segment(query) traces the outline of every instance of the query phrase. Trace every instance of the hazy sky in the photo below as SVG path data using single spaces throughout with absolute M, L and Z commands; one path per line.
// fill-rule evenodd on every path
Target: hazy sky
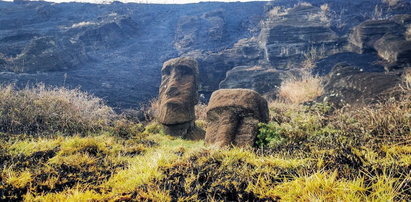
M 242 1 L 240 2 L 253 1 L 269 1 L 267 0 L 117 0 L 123 2 L 128 2 L 147 3 L 167 4 L 180 4 L 191 3 L 206 2 L 237 2 Z M 113 1 L 115 0 L 47 0 L 45 1 L 56 2 L 82 2 L 101 3 L 108 3 Z M 12 0 L 2 0 L 5 1 L 14 1 Z

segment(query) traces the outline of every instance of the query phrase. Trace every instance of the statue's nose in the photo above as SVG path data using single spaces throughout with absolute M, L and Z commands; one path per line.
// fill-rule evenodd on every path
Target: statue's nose
M 180 93 L 177 87 L 173 85 L 170 85 L 167 90 L 166 92 L 167 96 L 174 97 L 179 95 Z

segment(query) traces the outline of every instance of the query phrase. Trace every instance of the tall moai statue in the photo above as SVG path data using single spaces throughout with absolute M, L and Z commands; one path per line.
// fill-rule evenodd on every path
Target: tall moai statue
M 244 89 L 222 89 L 214 92 L 211 97 L 207 109 L 207 117 L 208 125 L 205 138 L 206 143 L 215 145 L 220 147 L 233 145 L 243 147 L 253 146 L 258 132 L 258 122 L 268 122 L 269 117 L 267 101 L 256 92 L 252 90 Z
M 196 60 L 186 57 L 181 57 L 166 61 L 163 65 L 161 72 L 162 72 L 162 80 L 159 91 L 159 110 L 157 118 L 159 122 L 163 125 L 166 133 L 173 136 L 178 136 L 187 139 L 202 139 L 204 136 L 204 132 L 199 129 L 195 126 L 195 106 L 198 102 L 198 64 Z

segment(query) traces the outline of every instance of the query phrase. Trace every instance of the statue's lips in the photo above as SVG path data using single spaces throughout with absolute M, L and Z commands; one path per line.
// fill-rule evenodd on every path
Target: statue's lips
M 167 99 L 162 103 L 165 105 L 175 105 L 173 106 L 179 105 L 183 105 L 185 100 L 181 98 L 171 97 L 173 98 L 169 98 Z

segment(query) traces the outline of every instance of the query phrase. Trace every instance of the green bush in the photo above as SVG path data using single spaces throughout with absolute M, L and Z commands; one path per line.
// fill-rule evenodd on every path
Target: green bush
M 267 124 L 263 123 L 259 123 L 259 133 L 257 136 L 256 145 L 259 147 L 269 146 L 270 147 L 274 147 L 282 144 L 286 139 L 283 134 L 281 134 L 280 129 L 278 124 L 274 122 L 272 122 Z

